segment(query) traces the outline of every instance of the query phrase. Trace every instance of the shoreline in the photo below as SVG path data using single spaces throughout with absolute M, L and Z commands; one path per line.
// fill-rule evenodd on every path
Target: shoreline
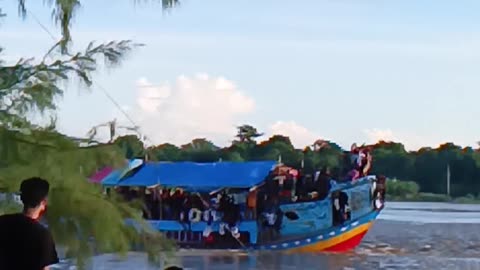
M 455 198 L 450 200 L 440 200 L 442 201 L 437 200 L 419 199 L 421 198 L 416 199 L 412 199 L 402 198 L 401 199 L 397 198 L 393 198 L 389 199 L 388 193 L 387 195 L 386 200 L 387 204 L 390 200 L 390 202 L 412 203 L 444 203 L 462 205 L 480 205 L 480 200 L 460 200 L 464 197 Z

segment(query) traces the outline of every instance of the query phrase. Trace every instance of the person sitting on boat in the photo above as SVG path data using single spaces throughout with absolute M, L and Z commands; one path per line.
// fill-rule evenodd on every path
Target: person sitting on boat
M 218 210 L 223 213 L 222 219 L 219 228 L 219 234 L 223 236 L 226 232 L 225 230 L 230 231 L 233 237 L 238 239 L 240 236 L 239 230 L 237 224 L 240 220 L 240 210 L 238 205 L 234 204 L 233 200 L 229 195 L 224 194 L 221 198 L 219 208 Z
M 340 192 L 340 206 L 342 207 L 343 211 L 343 222 L 350 220 L 351 216 L 351 211 L 349 203 L 349 198 L 347 193 L 345 192 Z
M 280 195 L 283 201 L 288 202 L 286 203 L 291 202 L 295 194 L 294 195 L 295 182 L 293 173 L 289 173 L 294 170 L 289 170 L 285 178 L 282 180 L 281 187 Z
M 295 194 L 294 201 L 303 201 L 303 199 L 307 196 L 306 183 L 306 175 L 300 175 L 298 179 L 295 184 Z
M 202 199 L 200 194 L 196 193 L 190 196 L 190 208 L 188 211 L 188 221 L 191 222 L 197 222 L 201 221 L 203 211 L 207 209 L 208 208 L 208 204 Z
M 238 191 L 234 193 L 231 194 L 232 199 L 234 204 L 238 207 L 241 215 L 243 219 L 246 219 L 247 203 L 248 191 L 241 190 L 243 191 Z
M 190 222 L 189 221 L 189 213 L 191 208 L 191 200 L 190 196 L 186 196 L 181 204 L 179 220 L 185 230 L 190 230 L 191 226 Z M 187 226 L 189 227 L 185 227 L 185 223 Z
M 373 205 L 374 209 L 377 210 L 383 209 L 384 205 L 385 196 L 386 190 L 386 177 L 382 175 L 378 176 L 372 187 L 373 189 L 372 195 Z
M 144 212 L 143 210 L 144 219 L 155 219 L 154 210 L 154 203 L 152 191 L 148 188 L 145 188 L 143 192 L 142 197 L 144 205 Z
M 279 204 L 278 199 L 274 196 L 269 196 L 269 197 L 265 205 L 262 213 L 263 219 L 262 226 L 267 229 L 269 237 L 271 240 L 275 239 L 278 234 L 281 227 L 282 217 L 282 213 L 280 207 L 279 209 Z
M 332 196 L 333 202 L 332 206 L 333 210 L 333 222 L 334 226 L 341 225 L 345 222 L 345 221 L 350 219 L 350 210 L 348 202 L 348 195 L 344 192 L 339 191 L 341 192 L 335 192 Z
M 162 189 L 161 191 L 160 189 L 161 203 L 161 210 L 162 216 L 161 216 L 163 220 L 170 220 L 174 218 L 172 207 L 173 202 L 172 200 L 172 196 L 170 196 L 170 191 L 167 189 Z
M 266 181 L 265 184 L 265 189 L 267 196 L 278 196 L 280 193 L 281 188 L 280 185 L 280 181 L 278 181 L 274 176 L 273 178 Z
M 163 209 L 162 211 L 162 209 L 161 188 L 157 187 L 153 188 L 152 189 L 152 200 L 153 204 L 152 209 L 152 219 L 157 220 L 164 218 L 162 216 Z
M 203 221 L 207 222 L 207 225 L 211 225 L 213 222 L 218 220 L 219 219 L 217 211 L 219 206 L 219 201 L 217 197 L 205 198 L 201 197 L 203 203 L 205 207 L 205 209 L 203 212 Z
M 201 221 L 202 215 L 202 205 L 200 201 L 200 204 L 198 198 L 195 194 L 191 194 L 184 199 L 180 215 L 180 221 L 182 225 L 186 225 L 188 226 L 183 228 L 186 230 L 191 230 L 191 223 L 193 222 L 197 222 Z
M 304 187 L 304 194 L 306 198 L 304 199 L 309 199 L 309 193 L 310 193 L 315 190 L 314 183 L 314 178 L 313 180 L 312 175 L 306 175 L 303 181 Z

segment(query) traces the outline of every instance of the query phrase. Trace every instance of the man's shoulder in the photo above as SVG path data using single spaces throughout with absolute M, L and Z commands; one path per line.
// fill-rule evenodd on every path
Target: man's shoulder
M 2 235 L 14 234 L 15 235 L 19 230 L 23 230 L 26 228 L 30 227 L 28 219 L 21 214 L 6 214 L 8 215 L 4 215 L 0 216 L 0 231 Z
M 0 216 L 0 227 L 7 227 L 26 228 L 30 228 L 37 231 L 41 233 L 48 233 L 48 231 L 44 226 L 28 217 L 22 214 L 6 214 L 8 215 L 4 215 Z
M 21 214 L 5 214 L 0 216 L 0 224 L 9 223 L 18 221 L 22 221 L 24 218 L 25 217 Z

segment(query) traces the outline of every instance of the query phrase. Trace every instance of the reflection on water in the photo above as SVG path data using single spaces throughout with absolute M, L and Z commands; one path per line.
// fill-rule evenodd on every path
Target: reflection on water
M 389 203 L 360 246 L 353 252 L 345 254 L 303 254 L 287 255 L 280 253 L 248 253 L 223 251 L 217 254 L 206 251 L 201 252 L 187 251 L 180 252 L 178 260 L 186 269 L 207 270 L 240 270 L 261 269 L 265 270 L 314 269 L 364 270 L 377 269 L 441 269 L 456 270 L 480 269 L 480 214 L 480 205 L 459 205 L 432 203 Z M 131 253 L 126 261 L 118 260 L 114 255 L 105 255 L 96 257 L 92 262 L 91 269 L 99 270 L 114 269 L 142 270 L 159 269 L 145 264 L 146 256 L 140 253 Z M 59 265 L 58 269 L 70 269 L 65 266 Z

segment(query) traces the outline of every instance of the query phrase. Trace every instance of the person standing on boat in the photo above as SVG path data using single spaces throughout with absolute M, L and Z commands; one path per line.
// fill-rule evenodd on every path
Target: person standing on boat
M 330 178 L 331 179 L 329 168 L 325 167 L 316 176 L 315 186 L 315 190 L 319 196 L 315 199 L 322 200 L 327 197 L 331 188 Z
M 252 220 L 256 220 L 257 216 L 257 205 L 258 193 L 258 189 L 256 188 L 250 191 L 249 192 L 247 198 L 247 208 L 245 214 L 247 219 Z
M 373 158 L 371 152 L 373 151 L 370 149 L 366 149 L 365 152 L 365 158 L 362 160 L 361 173 L 363 177 L 368 175 L 371 169 Z
M 171 190 L 170 198 L 172 211 L 174 219 L 182 221 L 184 213 L 184 207 L 185 201 L 187 198 L 186 194 L 184 193 L 182 189 L 178 188 L 176 188 Z
M 362 160 L 364 159 L 365 155 L 360 147 L 358 147 L 356 143 L 352 144 L 350 152 L 344 152 L 343 165 L 343 171 L 346 178 L 345 180 L 348 181 L 353 181 L 361 177 L 361 170 Z
M 230 231 L 233 237 L 238 239 L 240 236 L 239 230 L 237 224 L 240 220 L 240 210 L 238 205 L 234 204 L 233 200 L 231 197 L 224 193 L 221 198 L 219 207 L 219 211 L 223 213 L 222 220 L 219 227 L 219 234 L 223 236 L 226 230 Z
M 59 262 L 54 242 L 49 230 L 39 223 L 39 220 L 45 212 L 47 208 L 47 198 L 49 190 L 49 184 L 46 180 L 37 177 L 24 180 L 21 184 L 20 196 L 24 206 L 23 213 L 4 215 L 0 217 L 0 269 L 48 270 L 50 266 Z
M 215 195 L 215 197 L 210 198 L 210 202 L 206 211 L 204 211 L 203 215 L 203 219 L 207 224 L 202 234 L 204 239 L 204 241 L 207 246 L 211 246 L 214 244 L 214 240 L 212 232 L 213 232 L 213 228 L 212 227 L 214 222 L 217 222 L 219 219 L 217 212 L 219 206 L 218 201 L 218 200 Z

